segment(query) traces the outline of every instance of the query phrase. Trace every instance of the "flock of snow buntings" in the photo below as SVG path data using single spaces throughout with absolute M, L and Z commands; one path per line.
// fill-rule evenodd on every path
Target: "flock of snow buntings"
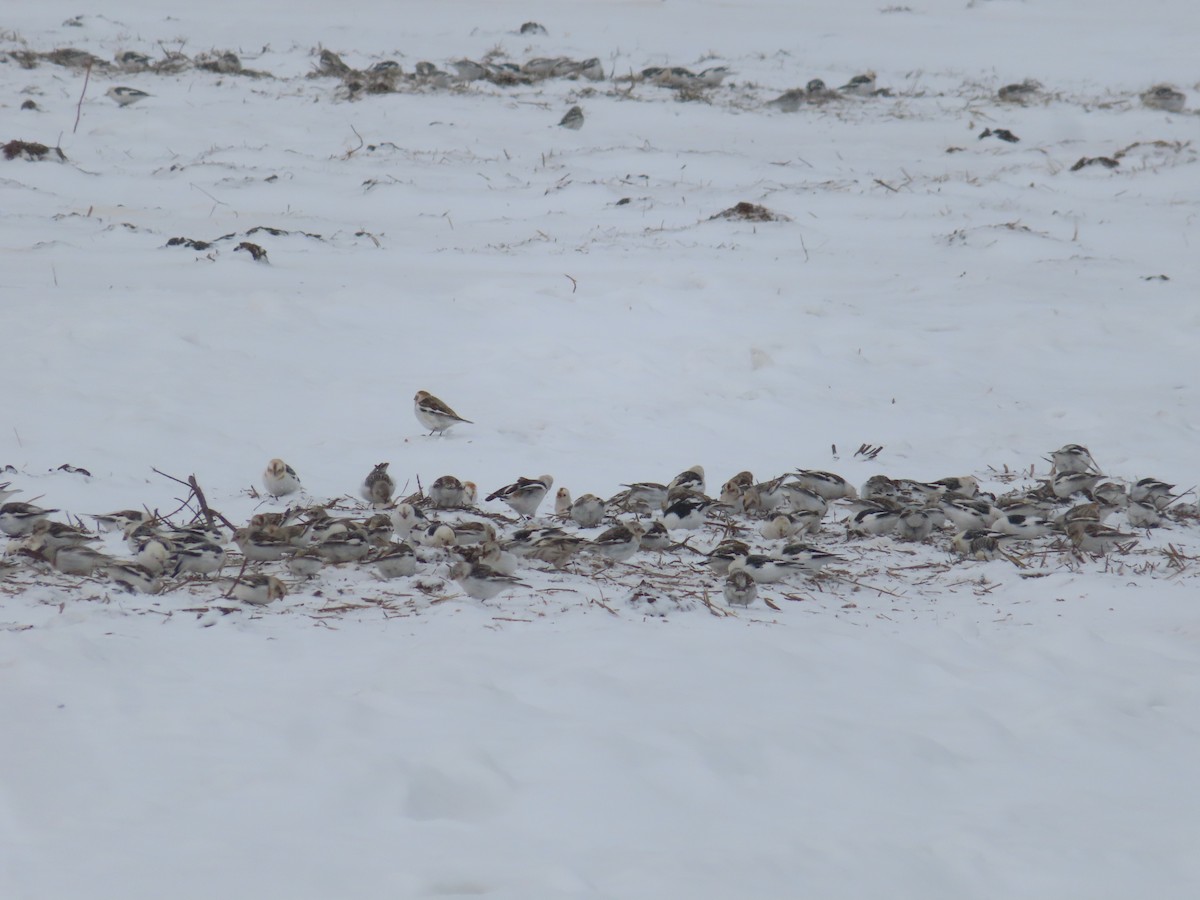
M 603 68 L 597 58 L 580 63 L 564 58 L 536 58 L 521 66 L 501 66 L 462 59 L 452 64 L 457 74 L 453 76 L 422 62 L 412 77 L 420 82 L 448 87 L 489 78 L 503 78 L 502 83 L 510 83 L 514 77 L 538 79 L 557 76 L 584 77 L 594 81 L 604 79 Z M 842 98 L 860 98 L 891 94 L 886 88 L 877 88 L 875 72 L 867 72 L 853 78 L 846 84 L 834 89 L 818 78 L 811 79 L 805 86 L 788 90 L 766 103 L 767 107 L 783 112 L 795 112 L 806 106 L 820 105 Z M 699 91 L 719 86 L 731 71 L 725 66 L 711 67 L 697 73 L 683 67 L 655 67 L 644 68 L 640 73 L 619 77 L 615 81 L 639 82 L 682 91 Z M 1146 107 L 1174 113 L 1184 112 L 1187 96 L 1168 84 L 1158 84 L 1140 94 L 1139 98 Z M 1007 103 L 1028 103 L 1042 95 L 1042 84 L 1028 78 L 1023 82 L 1006 85 L 997 91 L 997 99 Z M 105 94 L 124 108 L 152 95 L 141 90 L 126 86 L 113 86 Z M 572 130 L 579 130 L 585 122 L 581 106 L 572 106 L 558 124 Z M 393 66 L 387 72 L 394 78 L 397 66 Z
M 486 496 L 485 502 L 500 500 L 521 518 L 518 522 L 478 510 L 476 485 L 447 474 L 407 501 L 394 502 L 395 483 L 385 462 L 373 467 L 359 489 L 369 507 L 362 518 L 336 518 L 321 504 L 255 515 L 244 528 L 219 527 L 211 517 L 206 524 L 176 528 L 139 509 L 93 516 L 100 531 L 122 530 L 132 558 L 119 560 L 89 546 L 99 538 L 76 525 L 50 520 L 56 510 L 8 500 L 18 490 L 0 484 L 0 530 L 11 537 L 5 557 L 24 557 L 68 575 L 92 576 L 99 572 L 127 590 L 157 594 L 173 577 L 218 575 L 229 562 L 226 547 L 231 541 L 242 554 L 240 574 L 223 580 L 231 597 L 260 606 L 287 595 L 280 577 L 246 568 L 281 562 L 296 579 L 314 579 L 326 564 L 357 562 L 372 565 L 382 579 L 415 576 L 422 564 L 442 565 L 468 596 L 485 601 L 510 588 L 531 588 L 515 575 L 521 560 L 544 562 L 559 570 L 586 553 L 611 566 L 628 561 L 638 552 L 668 553 L 684 547 L 671 534 L 711 526 L 725 537 L 704 554 L 708 566 L 724 580 L 724 596 L 730 605 L 747 607 L 757 597 L 757 584 L 813 575 L 842 558 L 802 540 L 820 532 L 833 503 L 848 509 L 847 536 L 889 536 L 900 541 L 923 542 L 952 527 L 951 548 L 962 558 L 987 561 L 1007 556 L 1011 544 L 1061 534 L 1080 552 L 1096 555 L 1129 548 L 1139 536 L 1103 523 L 1119 511 L 1131 529 L 1161 526 L 1179 497 L 1171 484 L 1147 477 L 1129 486 L 1103 476 L 1086 447 L 1070 443 L 1049 455 L 1052 471 L 1037 487 L 996 498 L 981 492 L 975 477 L 949 477 L 928 483 L 873 475 L 858 491 L 835 473 L 803 469 L 761 482 L 745 471 L 726 481 L 716 499 L 707 495 L 704 469 L 696 464 L 667 483 L 633 482 L 607 501 L 590 493 L 574 499 L 565 487 L 556 492 L 553 523 L 533 518 L 554 484 L 553 476 L 522 477 Z M 425 390 L 414 396 L 414 414 L 431 436 L 471 422 Z M 300 477 L 284 460 L 271 459 L 262 477 L 267 494 L 277 499 L 302 492 Z M 754 529 L 773 547 L 761 553 L 734 535 Z M 590 539 L 577 532 L 604 526 L 610 526 Z

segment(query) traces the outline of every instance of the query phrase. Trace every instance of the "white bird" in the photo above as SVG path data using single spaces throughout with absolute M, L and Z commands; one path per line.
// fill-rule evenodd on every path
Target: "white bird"
M 704 523 L 706 513 L 712 507 L 720 504 L 716 501 L 698 494 L 691 494 L 670 504 L 663 514 L 662 523 L 668 530 L 682 529 L 693 530 L 698 528 Z
M 1000 515 L 991 525 L 993 531 L 1022 540 L 1030 540 L 1050 534 L 1056 530 L 1052 521 L 1044 517 L 1019 514 Z
M 131 592 L 155 594 L 161 590 L 162 582 L 158 575 L 145 567 L 136 563 L 127 561 L 111 561 L 103 568 L 111 580 Z
M 706 555 L 707 564 L 718 574 L 727 575 L 731 562 L 735 559 L 749 555 L 750 549 L 746 543 L 736 539 L 728 539 L 723 541 Z
M 450 475 L 444 475 L 435 480 L 429 488 L 428 495 L 433 508 L 444 509 L 459 508 L 463 506 L 467 493 L 464 483 L 454 476 Z
M 384 579 L 391 579 L 415 574 L 417 565 L 415 551 L 406 541 L 392 545 L 384 551 L 373 561 L 377 571 Z
M 801 470 L 792 474 L 793 481 L 801 487 L 817 494 L 825 500 L 848 499 L 857 499 L 857 491 L 842 477 L 832 473 L 815 470 Z
M 244 603 L 255 605 L 264 605 L 286 596 L 287 590 L 284 584 L 277 578 L 273 576 L 257 574 L 251 574 L 234 580 L 232 588 L 232 595 Z
M 461 423 L 474 424 L 470 421 L 460 416 L 444 402 L 426 391 L 420 389 L 414 397 L 414 412 L 419 422 L 425 427 L 430 429 L 430 435 L 436 433 L 441 434 L 455 425 Z
M 852 77 L 848 83 L 838 88 L 838 91 L 843 94 L 866 97 L 874 94 L 876 82 L 876 76 L 874 72 L 869 72 Z
M 757 598 L 757 587 L 755 581 L 747 571 L 737 570 L 728 575 L 724 590 L 724 596 L 728 605 L 735 606 L 747 607 Z
M 360 488 L 360 495 L 373 505 L 386 505 L 391 499 L 395 489 L 394 481 L 387 471 L 389 463 L 384 462 L 376 465 L 365 478 Z
M 186 573 L 206 575 L 220 570 L 225 560 L 225 549 L 216 543 L 206 542 L 199 544 L 175 549 L 172 558 L 174 562 L 174 567 L 171 574 L 174 578 Z
M 152 95 L 138 89 L 122 86 L 113 86 L 106 91 L 106 95 L 116 102 L 119 106 L 123 107 L 131 105 Z
M 287 559 L 286 566 L 288 570 L 292 575 L 300 578 L 311 579 L 319 574 L 324 564 L 318 552 L 313 547 L 298 552 Z
M 614 525 L 589 542 L 588 546 L 590 550 L 614 562 L 624 562 L 634 555 L 640 547 L 640 540 L 644 530 L 640 524 L 632 522 Z
M 728 570 L 730 575 L 740 571 L 747 572 L 756 583 L 775 583 L 791 575 L 806 573 L 810 570 L 804 565 L 795 561 L 755 554 L 735 558 L 730 562 Z
M 1067 526 L 1067 534 L 1072 543 L 1078 548 L 1088 553 L 1099 554 L 1104 554 L 1124 543 L 1135 541 L 1136 535 L 1122 532 L 1095 522 L 1074 522 Z
M 1002 542 L 1009 536 L 1003 535 L 983 529 L 968 529 L 955 534 L 951 542 L 953 549 L 964 557 L 984 561 L 993 560 L 1002 555 Z
M 23 536 L 29 534 L 37 522 L 45 520 L 51 514 L 60 511 L 56 509 L 45 509 L 26 503 L 13 501 L 0 506 L 0 530 L 10 536 Z
M 559 126 L 572 130 L 577 130 L 581 129 L 584 123 L 584 115 L 580 105 L 572 106 L 559 122 Z
M 829 552 L 823 551 L 801 542 L 786 544 L 777 554 L 779 558 L 795 563 L 800 566 L 807 574 L 815 574 L 828 564 L 842 560 L 843 558 Z
M 264 487 L 269 495 L 277 498 L 291 494 L 301 489 L 301 483 L 294 469 L 281 459 L 275 458 L 268 463 L 262 477 Z
M 1054 467 L 1054 474 L 1072 473 L 1100 472 L 1088 449 L 1080 444 L 1067 444 L 1057 450 L 1050 453 L 1050 458 Z
M 598 526 L 604 518 L 605 510 L 605 503 L 598 496 L 588 493 L 575 500 L 570 507 L 570 518 L 579 526 L 583 528 L 589 528 Z
M 890 509 L 879 509 L 867 508 L 858 512 L 848 524 L 848 529 L 850 533 L 861 535 L 878 535 L 887 534 L 894 530 L 900 515 L 898 511 Z
M 1143 104 L 1148 107 L 1178 113 L 1183 112 L 1186 102 L 1186 95 L 1168 85 L 1158 85 L 1139 95 Z
M 458 562 L 451 567 L 450 576 L 457 581 L 467 595 L 475 599 L 488 600 L 507 590 L 517 587 L 530 587 L 514 576 L 499 572 L 484 564 L 472 564 L 465 562 Z
M 517 481 L 495 491 L 486 498 L 488 502 L 499 498 L 520 515 L 527 518 L 532 517 L 545 495 L 553 485 L 554 479 L 548 474 L 533 479 L 518 477 Z

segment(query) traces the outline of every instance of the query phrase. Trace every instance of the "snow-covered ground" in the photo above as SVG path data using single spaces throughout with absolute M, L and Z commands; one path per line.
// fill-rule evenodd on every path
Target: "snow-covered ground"
M 403 497 L 448 472 L 493 489 L 546 471 L 578 497 L 704 465 L 711 493 L 740 469 L 765 479 L 800 467 L 927 480 L 971 474 L 999 494 L 1048 475 L 1047 451 L 1078 441 L 1110 476 L 1194 486 L 1200 401 L 1197 152 L 1196 11 L 1190 2 L 1036 4 L 1002 0 L 909 3 L 542 2 L 205 4 L 170 13 L 148 1 L 92 12 L 55 0 L 5 11 L 0 27 L 0 138 L 61 146 L 66 162 L 0 161 L 0 254 L 5 372 L 0 478 L 63 518 L 130 507 L 174 511 L 193 473 L 212 506 L 236 523 L 286 504 L 259 497 L 263 464 L 279 455 L 298 469 L 309 497 L 354 509 L 362 476 L 386 459 Z M 418 580 L 379 581 L 366 566 L 332 567 L 266 609 L 241 608 L 201 581 L 149 596 L 51 572 L 14 553 L 0 576 L 0 895 L 6 897 L 641 897 L 1186 898 L 1199 891 L 1196 751 L 1200 748 L 1200 525 L 1183 514 L 1103 559 L 1050 537 L 994 562 L 957 561 L 943 536 L 913 548 L 884 537 L 848 540 L 839 507 L 813 542 L 844 557 L 828 577 L 761 586 L 758 603 L 727 616 L 719 580 L 685 548 L 601 571 L 520 569 L 528 584 L 484 603 L 466 597 L 431 559 Z M 360 71 L 389 58 L 410 74 L 418 62 L 599 57 L 606 78 L 414 86 L 352 97 L 343 79 L 316 76 L 323 48 Z M 817 77 L 833 88 L 870 69 L 886 94 L 777 111 L 766 102 Z M 185 58 L 177 72 L 65 67 L 43 56 L 59 48 Z M 686 93 L 628 78 L 648 66 L 731 69 L 722 86 Z M 411 413 L 416 389 L 438 394 L 474 423 L 428 438 Z M 1183 114 L 1145 108 L 1138 95 L 1163 82 L 1189 95 Z M 193 65 L 225 50 L 262 76 L 204 71 Z M 740 201 L 766 206 L 783 222 L 712 218 Z M 1026 104 L 1000 103 L 997 89 L 1031 78 L 1043 88 Z M 116 84 L 152 95 L 126 108 L 104 96 Z M 556 126 L 574 104 L 586 115 L 578 132 Z M 723 535 L 708 527 L 688 539 L 705 550 Z M 246 240 L 268 251 L 265 263 L 233 249 Z

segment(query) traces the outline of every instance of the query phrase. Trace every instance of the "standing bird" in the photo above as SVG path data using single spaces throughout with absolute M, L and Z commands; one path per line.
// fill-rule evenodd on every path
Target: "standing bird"
M 425 390 L 419 390 L 414 397 L 414 412 L 419 422 L 425 427 L 430 428 L 430 436 L 436 433 L 441 434 L 455 425 L 461 423 L 474 424 L 470 421 L 460 416 L 446 404 Z
M 729 574 L 724 589 L 724 596 L 729 605 L 748 607 L 757 597 L 757 584 L 748 572 L 738 569 Z
M 375 466 L 373 470 L 367 475 L 360 487 L 360 495 L 366 500 L 374 505 L 383 505 L 389 502 L 394 492 L 395 486 L 394 481 L 387 471 L 389 462 L 384 462 Z
M 275 458 L 269 462 L 263 474 L 263 484 L 269 495 L 276 498 L 288 495 L 300 490 L 301 484 L 294 469 L 282 460 Z
M 559 123 L 559 126 L 573 130 L 577 130 L 581 129 L 584 123 L 584 115 L 580 106 L 573 106 L 564 116 Z
M 487 502 L 499 498 L 520 515 L 527 518 L 532 516 L 555 481 L 551 475 L 543 475 L 535 479 L 520 477 L 514 482 L 495 491 L 486 498 Z
M 151 96 L 151 95 L 143 91 L 133 88 L 122 86 L 115 86 L 109 88 L 106 94 L 109 97 L 121 107 L 125 107 Z

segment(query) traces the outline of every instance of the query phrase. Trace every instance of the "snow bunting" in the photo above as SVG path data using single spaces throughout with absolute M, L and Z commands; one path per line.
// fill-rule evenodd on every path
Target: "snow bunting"
M 106 91 L 106 95 L 120 106 L 125 107 L 151 96 L 151 95 L 143 91 L 133 88 L 122 86 L 113 86 Z
M 1129 493 L 1129 503 L 1150 502 L 1161 510 L 1166 508 L 1176 498 L 1170 493 L 1176 486 L 1153 478 L 1143 478 L 1134 484 Z
M 360 560 L 367 555 L 371 548 L 370 542 L 361 532 L 349 532 L 344 534 L 335 535 L 320 543 L 313 548 L 323 561 L 331 563 L 342 563 Z
M 572 107 L 563 117 L 558 124 L 562 127 L 573 130 L 577 130 L 581 129 L 584 123 L 584 115 L 580 106 L 577 105 Z
M 422 546 L 438 550 L 456 546 L 457 542 L 455 530 L 449 525 L 439 522 L 431 522 L 422 530 L 414 532 L 411 536 L 415 542 Z
M 474 424 L 470 421 L 460 416 L 446 404 L 426 391 L 420 389 L 414 397 L 414 411 L 417 419 L 425 427 L 430 429 L 430 436 L 436 433 L 441 434 L 455 425 L 461 423 Z
M 844 478 L 832 473 L 814 470 L 800 470 L 792 474 L 793 483 L 818 495 L 828 501 L 845 498 L 853 500 L 857 498 L 857 491 Z
M 79 576 L 90 576 L 98 568 L 102 569 L 113 561 L 110 557 L 90 547 L 78 543 L 47 548 L 42 551 L 44 556 L 56 570 L 64 574 Z
M 652 523 L 641 536 L 640 540 L 639 549 L 654 552 L 666 551 L 673 543 L 668 530 L 662 521 Z
M 786 91 L 774 99 L 767 101 L 765 105 L 771 107 L 775 108 L 782 112 L 789 113 L 798 111 L 800 107 L 807 99 L 805 89 L 801 88 L 796 88 Z
M 36 549 L 56 549 L 63 546 L 76 545 L 97 540 L 97 537 L 77 527 L 63 523 L 50 521 L 46 519 L 39 519 L 32 524 L 29 530 L 29 536 L 32 546 Z
M 1038 95 L 1042 86 L 1038 81 L 1027 79 L 1022 82 L 1007 85 L 1000 88 L 997 95 L 1000 102 L 1024 103 Z
M 537 527 L 518 529 L 503 543 L 504 548 L 516 556 L 523 557 L 530 555 L 536 546 L 543 538 L 552 537 L 560 537 L 567 534 L 563 529 L 556 527 Z
M 876 501 L 893 499 L 899 495 L 900 491 L 899 487 L 893 479 L 883 475 L 875 475 L 868 478 L 860 490 L 862 500 Z
M 725 66 L 714 66 L 707 68 L 696 74 L 695 81 L 698 85 L 706 87 L 714 87 L 719 86 L 726 77 L 730 74 L 731 70 Z
M 418 509 L 407 503 L 400 503 L 390 513 L 395 532 L 401 539 L 406 539 L 415 528 L 422 528 L 428 521 L 426 516 Z
M 257 574 L 243 576 L 233 581 L 232 592 L 233 596 L 245 603 L 253 605 L 264 605 L 286 596 L 287 590 L 283 582 L 273 576 Z
M 570 506 L 570 517 L 580 528 L 590 528 L 598 526 L 603 520 L 605 513 L 605 503 L 598 496 L 589 493 L 578 498 Z
M 1123 509 L 1128 505 L 1129 499 L 1124 485 L 1113 482 L 1105 482 L 1095 486 L 1092 490 L 1092 496 L 1097 502 L 1110 509 Z
M 979 493 L 979 483 L 977 479 L 971 476 L 953 476 L 935 480 L 931 484 L 939 486 L 946 492 L 965 498 L 973 498 Z
M 1060 499 L 1066 499 L 1076 494 L 1089 492 L 1105 476 L 1086 472 L 1063 472 L 1055 475 L 1050 484 L 1054 496 Z
M 474 564 L 459 562 L 451 566 L 450 577 L 457 581 L 467 595 L 478 600 L 488 600 L 507 590 L 517 587 L 530 587 L 517 578 L 497 571 L 483 564 Z
M 1158 85 L 1141 94 L 1140 99 L 1146 107 L 1177 113 L 1183 112 L 1186 102 L 1186 96 L 1169 85 Z
M 318 552 L 313 547 L 298 552 L 289 557 L 286 563 L 286 567 L 290 574 L 299 578 L 310 579 L 316 577 L 320 572 L 324 564 Z
M 565 487 L 560 487 L 556 492 L 555 498 L 554 513 L 555 518 L 562 519 L 566 519 L 570 517 L 570 512 L 572 501 L 570 491 Z
M 563 533 L 555 535 L 547 535 L 537 540 L 525 557 L 549 563 L 556 568 L 562 568 L 588 543 L 586 539 Z
M 279 458 L 270 460 L 262 476 L 264 487 L 269 495 L 276 498 L 291 494 L 301 489 L 301 483 L 294 469 Z
M 809 511 L 794 513 L 780 514 L 763 524 L 760 529 L 760 534 L 764 539 L 773 541 L 784 540 L 802 533 L 814 533 L 819 529 L 822 518 L 821 514 Z
M 604 68 L 599 58 L 594 57 L 581 61 L 578 74 L 587 80 L 596 81 L 604 80 L 605 75 Z
M 647 482 L 641 482 L 630 484 L 622 484 L 627 490 L 613 497 L 608 501 L 608 505 L 617 507 L 626 511 L 638 513 L 643 512 L 651 514 L 662 510 L 667 497 L 667 486 L 662 484 Z
M 1095 522 L 1074 522 L 1067 527 L 1067 535 L 1074 545 L 1085 552 L 1095 554 L 1104 554 L 1124 543 L 1136 541 L 1136 535 L 1122 532 Z
M 1013 513 L 999 516 L 993 522 L 991 526 L 993 531 L 1021 540 L 1030 540 L 1050 534 L 1056 530 L 1052 521 L 1046 518 L 1038 516 L 1018 514 Z
M 995 515 L 992 505 L 987 500 L 981 499 L 977 500 L 957 497 L 945 497 L 940 502 L 940 508 L 946 517 L 958 528 L 963 531 L 985 529 L 989 526 Z
M 720 504 L 716 501 L 699 494 L 692 494 L 672 503 L 666 510 L 662 518 L 662 524 L 669 530 L 685 529 L 694 530 L 704 524 L 706 514 L 709 509 Z
M 254 562 L 267 562 L 281 560 L 294 551 L 293 545 L 287 540 L 277 537 L 262 529 L 241 528 L 234 533 L 234 541 L 247 561 Z
M 145 523 L 150 519 L 150 515 L 142 510 L 123 510 L 107 514 L 92 515 L 88 516 L 96 521 L 98 530 L 102 532 L 107 532 L 120 530 L 124 533 L 132 528 Z
M 18 537 L 28 535 L 35 524 L 46 519 L 49 515 L 60 511 L 56 509 L 44 509 L 28 503 L 14 501 L 0 505 L 0 530 L 10 536 Z
M 791 575 L 808 572 L 807 567 L 797 562 L 758 554 L 750 554 L 746 556 L 740 556 L 731 561 L 728 571 L 730 576 L 739 571 L 745 571 L 757 583 L 776 583 Z
M 676 489 L 684 489 L 702 494 L 705 492 L 705 476 L 703 467 L 699 465 L 694 465 L 675 476 L 667 486 L 668 499 Z
M 491 523 L 484 521 L 460 521 L 453 524 L 454 543 L 458 546 L 465 546 L 496 541 L 497 536 L 495 528 Z
M 417 566 L 416 554 L 412 546 L 405 542 L 401 542 L 386 548 L 373 562 L 377 572 L 385 579 L 410 576 L 415 574 Z
M 389 463 L 384 462 L 376 465 L 366 477 L 360 488 L 360 495 L 373 505 L 386 505 L 392 498 L 395 488 L 394 481 L 387 471 Z
M 731 478 L 723 485 L 719 496 L 719 500 L 737 513 L 742 513 L 746 511 L 746 504 L 747 494 L 754 488 L 754 477 L 750 471 L 742 471 Z
M 785 545 L 777 554 L 779 558 L 795 563 L 803 568 L 808 574 L 817 574 L 826 564 L 842 561 L 842 557 L 829 552 L 820 550 L 802 542 L 796 542 Z
M 792 511 L 818 513 L 822 518 L 828 510 L 828 501 L 818 493 L 795 483 L 783 483 L 779 488 L 785 503 Z
M 1067 444 L 1059 449 L 1050 453 L 1049 457 L 1053 464 L 1053 474 L 1100 472 L 1087 448 L 1078 444 Z
M 1138 501 L 1131 501 L 1125 511 L 1127 520 L 1131 526 L 1141 528 L 1151 528 L 1161 526 L 1163 519 L 1161 510 L 1156 504 L 1149 500 L 1140 500 Z
M 382 547 L 391 543 L 394 531 L 394 527 L 390 515 L 386 513 L 380 513 L 369 517 L 362 525 L 363 530 L 368 541 L 372 547 Z
M 846 95 L 866 97 L 872 96 L 875 92 L 876 76 L 874 72 L 868 72 L 853 77 L 847 84 L 843 85 L 837 89 L 841 94 Z
M 104 566 L 104 571 L 112 581 L 131 592 L 155 594 L 161 590 L 162 583 L 158 575 L 145 567 L 133 562 L 123 561 L 111 561 Z
M 534 479 L 518 477 L 517 481 L 495 491 L 485 499 L 489 501 L 500 499 L 512 508 L 518 515 L 528 518 L 532 516 L 555 481 L 551 475 L 543 475 Z
M 728 575 L 723 591 L 727 604 L 734 606 L 748 607 L 757 598 L 757 585 L 749 573 L 738 569 Z
M 823 103 L 837 97 L 838 93 L 828 88 L 822 79 L 816 78 L 810 80 L 806 85 L 804 99 L 806 103 Z
M 174 564 L 171 574 L 174 578 L 187 573 L 206 575 L 219 571 L 225 560 L 225 549 L 216 543 L 209 542 L 190 546 L 175 548 L 170 559 Z
M 887 534 L 893 531 L 900 516 L 899 512 L 891 509 L 877 508 L 868 508 L 857 512 L 848 523 L 848 531 L 852 534 L 866 536 Z
M 724 575 L 728 573 L 730 563 L 735 559 L 749 555 L 750 549 L 746 543 L 735 539 L 728 539 L 723 541 L 706 555 L 706 560 L 709 566 L 718 574 Z
M 972 559 L 984 561 L 994 560 L 1002 555 L 1002 542 L 1006 536 L 983 529 L 968 529 L 955 534 L 951 542 L 952 548 L 962 556 Z
M 644 531 L 641 524 L 635 523 L 620 523 L 608 529 L 588 543 L 588 549 L 614 562 L 624 562 L 634 555 L 640 547 L 640 539 Z
M 1076 504 L 1054 520 L 1056 526 L 1063 530 L 1073 522 L 1081 521 L 1100 522 L 1106 513 L 1105 509 L 1100 504 L 1093 502 Z
M 927 540 L 932 533 L 935 521 L 928 510 L 920 508 L 909 507 L 902 511 L 894 524 L 893 533 L 897 539 L 904 541 L 919 542 Z
M 457 477 L 450 475 L 445 475 L 436 479 L 429 488 L 428 496 L 432 506 L 438 509 L 446 509 L 461 508 L 466 495 L 465 485 Z

